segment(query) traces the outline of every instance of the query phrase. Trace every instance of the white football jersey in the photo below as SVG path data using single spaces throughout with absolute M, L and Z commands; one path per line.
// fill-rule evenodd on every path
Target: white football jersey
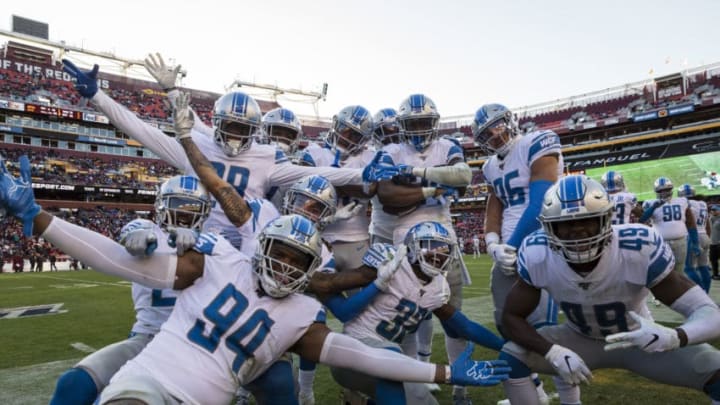
M 388 292 L 382 292 L 355 318 L 344 324 L 344 333 L 359 339 L 370 338 L 400 343 L 406 334 L 415 332 L 420 322 L 431 312 L 448 302 L 450 294 L 448 282 L 444 276 L 436 276 L 428 284 L 424 284 L 414 273 L 408 261 L 404 259 L 396 273 L 390 282 Z M 444 299 L 437 299 L 440 295 L 444 295 Z
M 634 320 L 628 315 L 628 311 L 634 311 L 642 316 L 650 317 L 645 301 L 650 289 L 665 278 L 674 268 L 674 259 L 672 251 L 656 230 L 641 224 L 613 225 L 612 237 L 594 270 L 584 277 L 570 268 L 560 252 L 552 250 L 548 245 L 546 234 L 542 229 L 529 235 L 518 250 L 518 274 L 528 284 L 547 291 L 564 312 L 571 327 L 580 333 L 592 338 L 603 339 L 607 335 L 636 328 Z
M 614 204 L 612 221 L 612 225 L 627 224 L 631 223 L 630 218 L 632 210 L 637 204 L 637 199 L 634 193 L 624 191 L 609 194 L 609 198 Z
M 708 218 L 708 210 L 706 202 L 698 200 L 694 200 L 688 199 L 689 206 L 691 211 L 695 217 L 697 230 L 698 234 L 703 234 L 707 235 L 706 226 Z
M 167 389 L 172 396 L 187 404 L 226 405 L 232 401 L 239 386 L 250 383 L 274 363 L 305 334 L 309 326 L 315 322 L 324 322 L 325 314 L 320 303 L 304 294 L 292 294 L 282 299 L 275 299 L 260 293 L 258 278 L 252 269 L 250 258 L 237 251 L 224 239 L 202 233 L 199 250 L 205 254 L 204 275 L 177 297 L 175 309 L 161 330 L 141 353 L 125 365 L 114 378 L 127 373 L 150 374 Z
M 509 240 L 523 213 L 529 205 L 529 187 L 532 164 L 538 159 L 545 156 L 555 154 L 559 159 L 557 170 L 558 177 L 562 177 L 564 165 L 559 137 L 553 131 L 543 130 L 527 134 L 523 136 L 519 135 L 515 143 L 505 157 L 501 159 L 496 155 L 489 157 L 483 166 L 482 170 L 488 184 L 492 186 L 494 193 L 503 205 L 503 212 L 501 238 L 505 243 Z
M 479 242 L 480 242 L 478 237 L 476 235 L 474 238 L 473 236 L 472 242 L 474 246 L 479 246 Z
M 367 149 L 356 155 L 349 156 L 344 160 L 340 160 L 340 153 L 326 145 L 321 146 L 315 142 L 304 149 L 302 159 L 305 164 L 315 167 L 338 167 L 360 169 L 364 168 L 374 157 L 374 151 Z M 355 199 L 361 203 L 363 207 L 359 214 L 347 220 L 334 223 L 327 226 L 323 232 L 323 239 L 331 243 L 335 243 L 336 241 L 353 242 L 365 240 L 369 238 L 368 232 L 370 221 L 366 213 L 369 199 Z M 351 202 L 353 199 L 346 197 L 338 197 L 337 205 L 338 209 Z
M 244 224 L 240 227 L 220 228 L 215 226 L 207 228 L 208 232 L 220 234 L 237 249 L 249 257 L 253 256 L 257 247 L 257 236 L 268 223 L 281 215 L 273 203 L 265 199 L 246 199 L 246 203 L 250 207 L 252 214 L 251 218 Z
M 670 201 L 666 201 L 654 210 L 651 219 L 654 229 L 655 227 L 665 240 L 672 240 L 686 237 L 688 233 L 686 223 L 686 211 L 688 207 L 688 200 L 683 197 L 672 197 Z M 647 200 L 642 204 L 644 210 L 654 205 L 657 199 Z
M 131 329 L 133 333 L 154 334 L 158 333 L 162 324 L 167 320 L 174 307 L 178 292 L 171 289 L 153 289 L 142 285 L 138 283 L 133 282 L 131 286 L 132 297 L 136 314 L 136 321 Z M 165 232 L 155 223 L 151 221 L 143 219 L 135 219 L 124 226 L 125 229 L 140 228 L 149 228 L 153 230 L 157 237 L 157 247 L 153 254 L 175 254 L 177 248 L 169 246 L 168 239 L 169 235 Z
M 429 167 L 444 166 L 465 160 L 462 148 L 450 140 L 441 138 L 434 141 L 422 152 L 418 152 L 415 147 L 406 143 L 385 145 L 383 150 L 391 156 L 393 165 L 403 164 L 418 167 Z M 395 216 L 394 243 L 402 242 L 407 231 L 413 226 L 424 221 L 435 221 L 445 225 L 452 233 L 452 223 L 450 213 L 450 198 L 441 196 L 436 198 L 432 197 L 427 199 L 413 211 L 405 215 Z M 416 177 L 412 184 L 421 184 L 429 186 L 426 180 Z

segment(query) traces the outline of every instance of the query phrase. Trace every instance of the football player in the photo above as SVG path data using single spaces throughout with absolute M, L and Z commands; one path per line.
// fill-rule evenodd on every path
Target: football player
M 660 234 L 665 242 L 669 244 L 674 256 L 675 270 L 679 272 L 683 271 L 687 254 L 698 255 L 700 251 L 698 246 L 699 238 L 695 217 L 690 209 L 687 197 L 673 197 L 673 183 L 668 177 L 659 177 L 654 184 L 654 189 L 657 198 L 644 201 L 643 206 L 643 213 L 639 221 L 642 223 L 651 222 L 653 226 Z
M 374 117 L 375 128 L 374 133 L 375 146 L 378 150 L 382 149 L 385 145 L 394 144 L 399 144 L 403 141 L 399 125 L 397 119 L 397 110 L 390 108 L 385 108 L 377 112 Z M 393 244 L 393 232 L 397 217 L 385 212 L 382 205 L 379 200 L 376 194 L 371 200 L 370 240 L 372 244 L 378 243 Z
M 136 314 L 136 320 L 127 339 L 107 346 L 89 355 L 59 377 L 50 405 L 90 405 L 108 384 L 111 378 L 125 362 L 134 357 L 145 347 L 160 330 L 161 326 L 168 318 L 175 305 L 177 294 L 173 289 L 152 289 L 137 283 L 132 283 L 132 297 Z M 210 196 L 197 179 L 189 176 L 175 176 L 164 182 L 159 188 L 155 204 L 155 223 L 142 219 L 136 219 L 125 225 L 120 233 L 120 242 L 132 256 L 141 257 L 150 254 L 168 254 L 175 251 L 179 256 L 196 244 L 196 237 L 209 213 L 211 203 Z
M 480 253 L 480 247 L 479 249 L 480 241 L 479 236 L 475 234 L 472 239 L 473 251 L 473 256 L 476 260 L 479 257 Z
M 614 215 L 612 221 L 612 225 L 631 223 L 631 215 L 638 219 L 642 214 L 642 208 L 638 203 L 635 194 L 627 191 L 622 175 L 618 171 L 610 170 L 603 174 L 600 181 L 610 197 L 614 204 Z
M 481 169 L 488 184 L 488 193 L 484 228 L 487 253 L 491 256 L 494 262 L 491 272 L 491 289 L 493 300 L 495 322 L 500 333 L 504 334 L 501 316 L 508 292 L 518 279 L 516 271 L 516 251 L 526 236 L 540 227 L 537 217 L 540 212 L 545 191 L 562 176 L 563 162 L 559 137 L 551 130 L 542 130 L 522 135 L 512 112 L 502 104 L 487 104 L 477 109 L 471 126 L 475 141 L 489 156 Z M 538 327 L 556 323 L 557 309 L 545 292 L 540 303 L 529 319 L 530 323 Z M 540 380 L 535 378 L 539 396 L 544 403 L 548 401 Z M 572 391 L 571 387 L 557 387 L 561 394 Z M 556 385 L 564 385 L 562 381 L 556 379 Z M 561 397 L 561 402 L 568 403 L 565 398 Z M 579 393 L 568 396 L 579 397 Z
M 320 261 L 320 238 L 312 222 L 299 216 L 283 216 L 271 222 L 263 231 L 253 260 L 239 252 L 223 239 L 209 234 L 202 234 L 194 248 L 181 256 L 155 254 L 141 260 L 129 254 L 123 246 L 99 234 L 54 217 L 40 208 L 33 197 L 29 160 L 24 155 L 20 161 L 20 178 L 12 176 L 1 161 L 0 205 L 10 215 L 22 221 L 24 231 L 42 237 L 73 257 L 77 257 L 94 269 L 154 288 L 169 288 L 184 290 L 177 298 L 175 308 L 159 332 L 142 352 L 123 366 L 100 396 L 98 403 L 126 403 L 127 399 L 147 403 L 182 403 L 227 404 L 233 397 L 239 385 L 250 385 L 288 350 L 331 366 L 346 367 L 389 380 L 480 385 L 503 380 L 507 375 L 502 362 L 478 362 L 470 359 L 471 347 L 450 367 L 414 361 L 391 351 L 371 348 L 354 339 L 330 331 L 324 323 L 324 313 L 319 302 L 301 294 Z
M 403 100 L 398 109 L 397 121 L 400 128 L 403 143 L 385 145 L 382 150 L 390 155 L 389 165 L 402 165 L 403 173 L 390 181 L 378 183 L 378 198 L 384 212 L 395 215 L 393 234 L 393 241 L 396 245 L 402 242 L 410 228 L 421 222 L 434 221 L 443 225 L 450 233 L 452 241 L 456 242 L 450 214 L 450 199 L 470 183 L 472 176 L 469 166 L 465 163 L 462 147 L 452 140 L 438 137 L 440 115 L 434 102 L 423 94 L 414 94 Z M 432 345 L 432 322 L 429 318 L 418 329 L 416 338 L 409 334 L 403 345 L 403 351 L 409 355 L 417 354 L 418 358 L 425 360 L 430 358 Z M 454 260 L 447 276 L 451 291 L 450 304 L 459 310 L 462 305 L 462 285 L 470 282 L 468 273 L 459 254 Z M 446 334 L 446 348 L 449 359 L 454 359 L 461 353 L 465 345 L 464 340 L 450 337 Z M 467 403 L 467 396 L 464 387 L 455 387 L 453 395 L 457 404 Z
M 441 321 L 448 334 L 455 337 L 462 337 L 497 351 L 502 347 L 503 341 L 481 325 L 470 320 L 460 311 L 448 304 L 450 291 L 445 275 L 455 260 L 457 247 L 447 229 L 437 222 L 428 221 L 419 223 L 410 229 L 403 243 L 395 250 L 391 245 L 374 244 L 364 258 L 365 265 L 376 267 L 388 259 L 399 260 L 397 273 L 389 281 L 385 287 L 366 308 L 352 317 L 338 317 L 344 324 L 344 333 L 356 338 L 371 346 L 399 351 L 405 336 L 414 332 L 429 315 L 435 314 Z M 342 387 L 361 392 L 377 400 L 383 400 L 378 380 L 346 369 L 331 368 L 333 376 Z M 404 387 L 407 404 L 438 404 L 426 385 L 405 383 Z M 330 301 L 327 306 L 335 313 L 334 302 Z
M 527 236 L 518 252 L 518 271 L 521 280 L 510 291 L 503 315 L 504 330 L 510 341 L 503 348 L 501 358 L 507 359 L 512 367 L 511 379 L 504 383 L 510 402 L 518 404 L 539 404 L 538 398 L 529 376 L 531 371 L 556 374 L 572 385 L 587 382 L 592 378 L 591 369 L 622 368 L 658 382 L 702 390 L 712 398 L 714 404 L 720 404 L 720 351 L 705 343 L 720 336 L 720 309 L 704 291 L 674 269 L 673 254 L 657 231 L 642 224 L 612 225 L 613 205 L 600 183 L 586 176 L 569 176 L 562 179 L 546 193 L 540 219 L 543 229 Z M 536 330 L 526 319 L 540 301 L 541 290 L 547 290 L 567 315 L 567 322 Z M 686 321 L 674 329 L 654 323 L 645 304 L 649 291 L 669 307 L 686 317 Z
M 708 219 L 708 208 L 706 202 L 697 198 L 694 187 L 688 184 L 684 184 L 677 190 L 677 196 L 686 198 L 688 200 L 689 208 L 696 220 L 696 225 L 698 236 L 698 248 L 700 252 L 698 255 L 694 255 L 690 249 L 688 252 L 685 267 L 685 272 L 688 277 L 699 285 L 708 293 L 711 285 L 711 271 L 709 263 L 710 231 L 710 222 Z

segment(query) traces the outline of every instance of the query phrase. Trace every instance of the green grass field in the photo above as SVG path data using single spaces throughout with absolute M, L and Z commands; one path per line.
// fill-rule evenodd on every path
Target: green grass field
M 700 183 L 700 179 L 705 176 L 704 171 L 709 170 L 720 171 L 720 152 L 715 152 L 650 161 L 613 165 L 607 167 L 590 169 L 586 170 L 587 175 L 599 181 L 602 174 L 609 170 L 618 171 L 623 177 L 628 191 L 635 193 L 639 201 L 656 198 L 653 188 L 654 181 L 659 177 L 668 177 L 673 183 L 676 190 L 681 185 L 687 183 L 695 187 L 697 194 L 708 195 L 715 195 L 720 194 L 720 187 L 709 191 Z
M 5 309 L 36 305 L 62 303 L 61 314 L 12 319 L 0 319 L 0 404 L 46 404 L 50 397 L 57 377 L 85 354 L 73 347 L 80 343 L 96 349 L 125 338 L 134 320 L 129 283 L 89 271 L 79 272 L 0 274 L 0 307 Z M 587 405 L 600 404 L 697 404 L 710 402 L 704 395 L 690 390 L 661 385 L 620 370 L 600 370 L 595 372 L 593 384 L 582 388 L 583 403 Z M 489 260 L 485 256 L 479 259 L 465 256 L 473 278 L 473 284 L 465 288 L 464 310 L 470 318 L 492 328 L 492 304 L 489 288 Z M 326 367 L 320 365 L 315 384 L 316 404 L 338 404 L 341 390 L 332 380 Z M 500 387 L 470 389 L 474 404 L 494 404 L 504 396 Z M 436 325 L 432 360 L 440 362 L 446 361 L 441 328 Z M 667 308 L 651 308 L 657 319 L 667 322 L 678 321 Z M 478 359 L 494 359 L 498 354 L 482 348 L 477 348 L 474 357 Z M 451 403 L 451 388 L 446 386 L 437 396 L 441 404 Z M 720 286 L 712 292 L 717 302 L 720 295 Z M 550 378 L 544 378 L 549 391 L 553 390 Z M 338 322 L 330 320 L 331 327 L 337 328 Z

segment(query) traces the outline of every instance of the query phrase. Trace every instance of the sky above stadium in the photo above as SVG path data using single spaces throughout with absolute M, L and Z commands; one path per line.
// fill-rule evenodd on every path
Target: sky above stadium
M 0 29 L 11 30 L 10 14 L 50 23 L 50 39 L 96 51 L 110 51 L 123 58 L 142 59 L 148 53 L 157 51 L 183 65 L 187 71 L 184 86 L 222 93 L 234 79 L 318 92 L 324 82 L 329 84 L 327 101 L 318 103 L 320 116 L 329 117 L 346 105 L 362 104 L 373 112 L 385 107 L 396 107 L 407 95 L 420 92 L 434 99 L 442 116 L 470 115 L 481 105 L 492 101 L 519 107 L 599 90 L 720 61 L 720 49 L 714 43 L 720 36 L 720 2 L 712 0 L 665 1 L 637 0 L 613 0 L 591 3 L 573 0 L 507 1 L 368 0 L 364 1 L 322 0 L 203 1 L 127 0 L 123 2 L 37 0 L 13 3 L 5 7 L 7 16 Z M 312 114 L 311 106 L 280 97 L 279 102 L 301 114 Z

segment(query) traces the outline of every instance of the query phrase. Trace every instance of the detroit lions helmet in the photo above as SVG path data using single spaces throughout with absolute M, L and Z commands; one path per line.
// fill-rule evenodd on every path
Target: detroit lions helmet
M 328 144 L 339 152 L 343 158 L 360 152 L 371 138 L 373 133 L 374 127 L 373 119 L 368 110 L 360 105 L 352 105 L 344 108 L 337 114 L 333 118 L 332 126 L 329 131 L 326 139 Z
M 374 137 L 375 141 L 379 147 L 389 144 L 395 144 L 400 143 L 402 139 L 399 125 L 397 119 L 397 111 L 391 108 L 386 108 L 377 112 L 374 117 L 375 128 L 374 131 Z
M 216 144 L 221 147 L 224 153 L 229 156 L 236 156 L 243 151 L 248 149 L 252 143 L 253 137 L 259 130 L 261 125 L 262 113 L 258 103 L 251 96 L 239 91 L 233 91 L 222 96 L 216 101 L 213 112 L 213 124 L 215 128 L 214 139 Z
M 562 178 L 546 192 L 541 212 L 539 219 L 546 234 L 550 248 L 561 253 L 569 263 L 586 263 L 594 260 L 601 256 L 604 246 L 610 242 L 612 234 L 611 220 L 614 205 L 610 200 L 606 191 L 600 183 L 586 176 L 575 175 Z M 572 221 L 594 218 L 598 221 L 597 232 L 591 235 L 582 234 L 578 235 L 568 231 L 567 225 Z M 586 231 L 590 234 L 591 228 Z
M 696 196 L 695 188 L 691 186 L 692 185 L 686 183 L 686 184 L 681 185 L 679 189 L 677 191 L 677 196 L 680 197 L 691 198 Z
M 500 104 L 488 104 L 480 107 L 476 112 L 471 125 L 472 133 L 475 141 L 486 154 L 491 155 L 496 154 L 503 157 L 509 151 L 519 132 L 518 125 L 511 111 L 506 107 Z
M 669 178 L 665 177 L 659 177 L 654 183 L 654 190 L 656 194 L 657 199 L 664 200 L 668 200 L 672 198 L 673 192 L 673 183 Z
M 310 279 L 320 266 L 322 243 L 319 233 L 310 220 L 298 215 L 287 215 L 279 217 L 268 223 L 259 236 L 258 246 L 253 259 L 253 268 L 259 278 L 260 283 L 265 293 L 274 298 L 281 298 L 293 293 L 304 291 Z
M 324 220 L 334 215 L 337 208 L 337 201 L 336 191 L 333 185 L 324 177 L 317 175 L 310 175 L 302 178 L 292 185 L 286 192 L 284 199 L 282 210 L 283 215 L 295 214 L 303 216 L 313 222 L 320 230 L 323 228 Z
M 401 135 L 407 143 L 411 144 L 418 151 L 423 151 L 437 138 L 440 116 L 435 104 L 430 98 L 422 94 L 413 94 L 402 102 L 398 110 L 397 120 L 401 131 Z
M 609 193 L 613 193 L 620 192 L 625 190 L 625 186 L 623 177 L 618 171 L 610 170 L 603 174 L 600 181 L 603 186 L 607 191 Z
M 431 221 L 421 222 L 410 228 L 405 237 L 404 242 L 408 249 L 408 260 L 410 264 L 418 264 L 422 272 L 429 277 L 434 277 L 441 274 L 445 274 L 449 269 L 456 254 L 456 245 L 453 241 L 448 231 L 444 226 L 437 222 Z
M 262 118 L 262 136 L 268 142 L 276 145 L 283 150 L 284 153 L 291 155 L 297 150 L 299 140 L 302 133 L 302 127 L 299 120 L 292 111 L 284 108 L 276 108 L 267 112 Z
M 161 228 L 174 227 L 181 227 L 200 231 L 211 210 L 212 202 L 209 194 L 199 180 L 192 176 L 174 176 L 160 185 L 156 198 L 155 205 L 156 216 L 155 221 Z

